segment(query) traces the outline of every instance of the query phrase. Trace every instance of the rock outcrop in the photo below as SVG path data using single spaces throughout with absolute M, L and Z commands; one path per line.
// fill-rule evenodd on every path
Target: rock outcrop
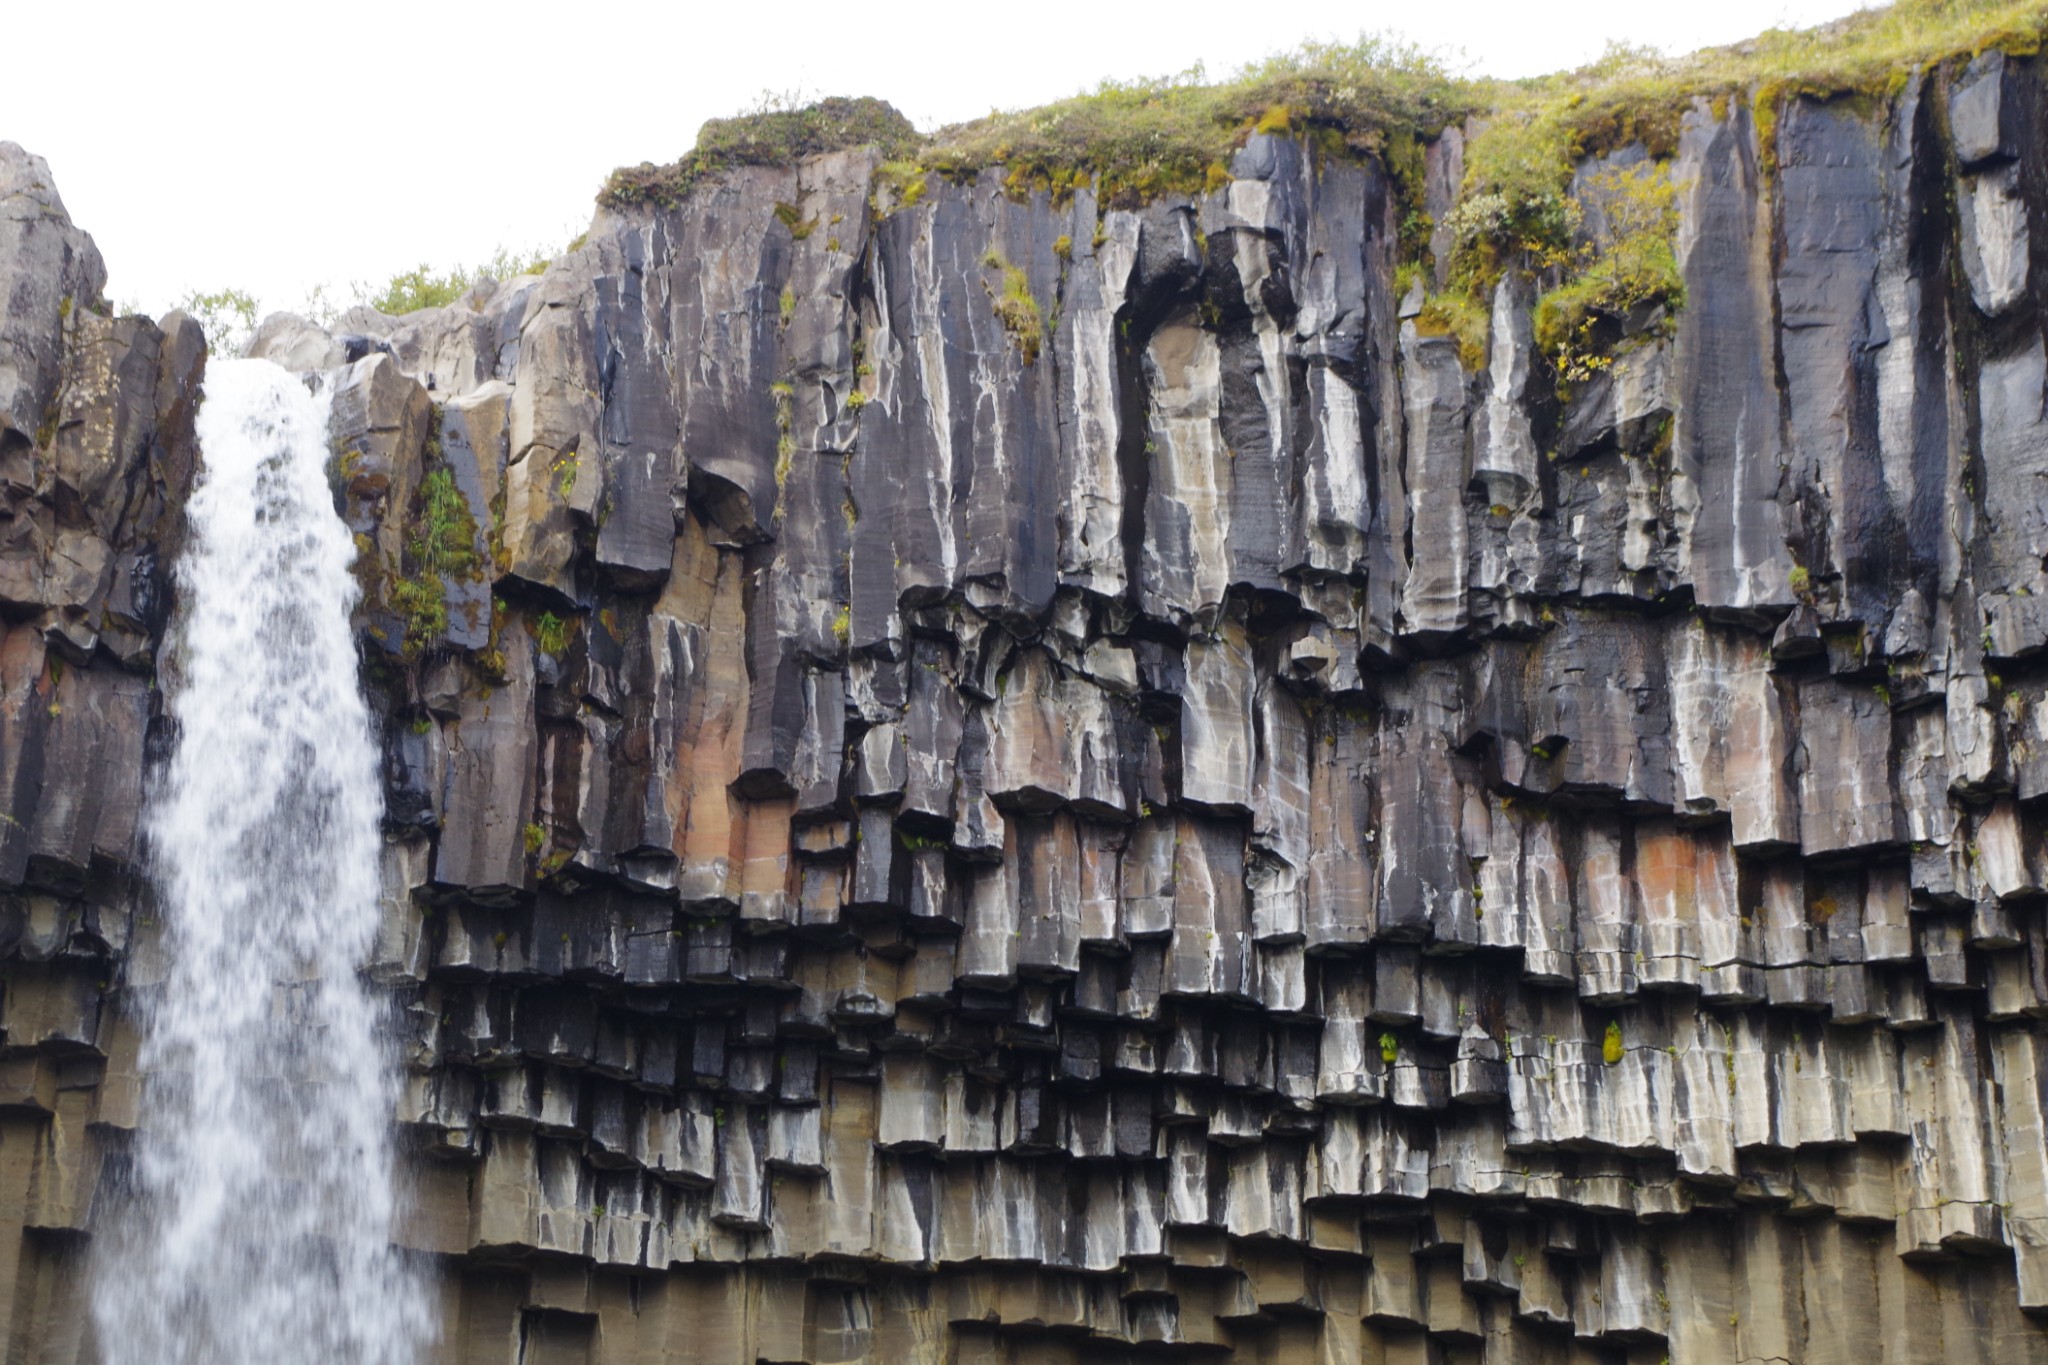
M 1396 289 L 1399 196 L 1381 163 L 1258 132 L 1214 190 L 1123 209 L 979 178 L 891 179 L 862 148 L 710 176 L 676 206 L 611 209 L 548 271 L 409 318 L 267 325 L 260 346 L 334 370 L 335 495 L 360 544 L 366 679 L 386 714 L 388 925 L 371 969 L 398 1001 L 416 1208 L 398 1235 L 437 1277 L 446 1361 L 2040 1361 L 2048 1349 L 2048 460 L 2048 86 L 2039 60 L 1995 53 L 1910 74 L 1883 100 L 1696 101 L 1671 154 L 1684 308 L 1617 322 L 1622 340 L 1564 391 L 1535 341 L 1528 281 L 1504 277 L 1476 357 Z M 0 1286 L 12 1359 L 87 1360 L 78 1273 L 136 1123 L 130 994 L 151 989 L 154 930 L 134 846 L 165 591 L 202 352 L 192 323 L 98 316 L 99 263 L 32 159 L 0 155 L 0 448 L 9 528 L 0 547 Z M 1432 194 L 1455 189 L 1456 128 L 1429 146 Z

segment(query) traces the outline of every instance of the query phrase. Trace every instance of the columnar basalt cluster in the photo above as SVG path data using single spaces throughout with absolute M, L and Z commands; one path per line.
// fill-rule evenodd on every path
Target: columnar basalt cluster
M 401 1235 L 438 1277 L 446 1361 L 1405 1362 L 2040 1361 L 2048 1349 L 2048 1007 L 2048 232 L 2048 84 L 2034 59 L 1996 53 L 1910 73 L 1881 99 L 1694 103 L 1669 160 L 1685 304 L 1612 318 L 1599 362 L 1565 385 L 1535 340 L 1533 283 L 1503 275 L 1477 356 L 1395 281 L 1404 208 L 1380 163 L 1256 133 L 1213 191 L 1124 210 L 980 178 L 884 175 L 868 149 L 710 175 L 676 206 L 610 209 L 550 268 L 426 314 L 267 324 L 256 353 L 334 376 L 335 493 L 360 545 L 366 675 L 387 716 L 387 929 L 372 968 L 398 1001 L 416 1207 Z M 186 477 L 198 354 L 189 321 L 95 318 L 96 264 L 34 164 L 10 150 L 0 240 L 0 443 L 6 454 L 1 647 L 0 1294 L 24 1359 L 87 1360 L 76 1280 L 136 1121 L 131 996 L 152 989 L 154 925 L 131 883 L 168 518 Z M 1469 129 L 1428 142 L 1429 213 L 1450 218 Z M 1592 234 L 1601 169 L 1644 160 L 1632 145 L 1582 170 Z

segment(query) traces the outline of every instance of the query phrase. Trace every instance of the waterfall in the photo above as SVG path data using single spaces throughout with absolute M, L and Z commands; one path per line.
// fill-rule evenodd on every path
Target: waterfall
M 162 668 L 176 742 L 152 792 L 148 831 L 165 950 L 160 984 L 141 983 L 143 1104 L 133 1163 L 133 1200 L 99 1251 L 93 1293 L 99 1343 L 106 1365 L 406 1365 L 431 1333 L 426 1289 L 388 1245 L 396 1201 L 391 1133 L 397 1078 L 380 1000 L 357 975 L 377 934 L 382 799 L 369 714 L 359 690 L 352 626 L 354 546 L 326 484 L 327 402 L 268 361 L 211 361 L 198 420 L 203 469 L 187 507 L 189 538 L 178 565 L 178 607 Z

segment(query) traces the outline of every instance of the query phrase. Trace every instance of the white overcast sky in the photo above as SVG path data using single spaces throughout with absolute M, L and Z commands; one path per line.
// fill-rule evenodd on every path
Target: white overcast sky
M 156 313 L 193 288 L 244 287 L 271 309 L 295 305 L 313 284 L 382 279 L 413 264 L 478 262 L 498 247 L 562 246 L 588 223 L 593 194 L 614 165 L 673 159 L 689 147 L 702 120 L 751 106 L 764 90 L 883 96 L 923 128 L 1069 95 L 1103 78 L 1171 74 L 1201 61 L 1213 76 L 1302 40 L 1389 31 L 1460 55 L 1468 72 L 1514 78 L 1583 64 L 1615 38 L 1676 53 L 1738 40 L 1767 28 L 1818 23 L 1860 7 L 1855 0 L 1725 0 L 1703 5 L 1641 0 L 1439 0 L 1435 3 L 1047 0 L 1028 5 L 879 0 L 825 5 L 802 0 L 559 1 L 552 4 L 270 0 L 257 4 L 16 0 L 2 25 L 8 58 L 0 87 L 0 136 L 47 158 L 73 220 L 93 233 L 110 267 L 109 296 Z

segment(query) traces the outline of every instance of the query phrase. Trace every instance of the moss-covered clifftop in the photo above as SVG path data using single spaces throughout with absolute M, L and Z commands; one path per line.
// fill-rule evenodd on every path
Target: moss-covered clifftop
M 788 166 L 825 151 L 872 145 L 883 157 L 875 178 L 900 200 L 933 174 L 962 182 L 994 167 L 1012 196 L 1047 193 L 1057 205 L 1085 187 L 1100 210 L 1139 207 L 1162 197 L 1218 190 L 1231 179 L 1230 158 L 1256 133 L 1292 133 L 1322 156 L 1369 158 L 1383 166 L 1398 203 L 1404 286 L 1424 278 L 1423 330 L 1457 337 L 1470 369 L 1481 362 L 1491 293 L 1507 270 L 1528 274 L 1542 293 L 1534 312 L 1536 340 L 1563 393 L 1605 369 L 1630 318 L 1666 327 L 1685 298 L 1670 240 L 1679 222 L 1668 172 L 1686 110 L 1705 100 L 1721 117 L 1733 102 L 1750 108 L 1765 173 L 1775 168 L 1773 130 L 1788 99 L 1890 100 L 1916 75 L 1995 51 L 2030 56 L 2048 33 L 2048 5 L 2039 0 L 1907 0 L 1808 30 L 1774 30 L 1742 43 L 1672 58 L 1619 46 L 1585 68 L 1515 82 L 1460 77 L 1440 56 L 1391 39 L 1307 44 L 1211 82 L 1200 69 L 1165 79 L 1106 81 L 1094 91 L 1033 109 L 996 114 L 921 137 L 893 107 L 875 99 L 836 99 L 707 122 L 693 151 L 676 163 L 619 169 L 598 196 L 604 206 L 678 205 L 704 177 L 741 166 Z M 1457 146 L 1446 184 L 1431 198 L 1424 162 L 1449 133 Z

